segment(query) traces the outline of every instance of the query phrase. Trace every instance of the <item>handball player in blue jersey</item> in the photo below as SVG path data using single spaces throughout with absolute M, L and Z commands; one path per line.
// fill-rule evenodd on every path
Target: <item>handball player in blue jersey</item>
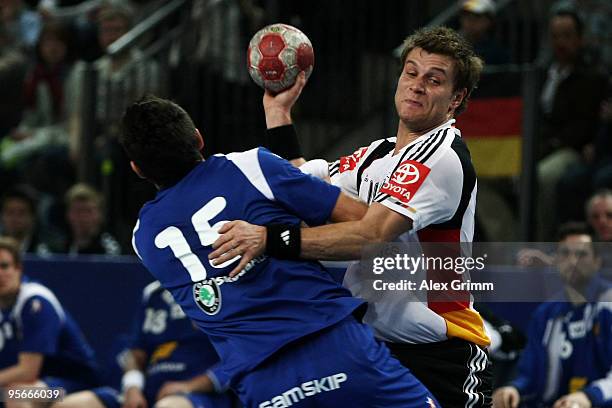
M 162 408 L 232 408 L 233 399 L 229 393 L 215 393 L 213 385 L 206 373 L 209 368 L 218 362 L 218 357 L 206 335 L 194 326 L 174 300 L 171 294 L 162 287 L 157 280 L 145 287 L 143 291 L 142 302 L 137 314 L 128 353 L 123 360 L 125 373 L 122 380 L 122 393 L 111 387 L 102 387 L 69 395 L 59 404 L 52 408 L 143 408 L 147 407 Z
M 254 259 L 234 278 L 227 277 L 239 257 L 215 266 L 207 260 L 222 225 L 230 220 L 243 220 L 256 224 L 296 224 L 320 225 L 328 220 L 341 221 L 361 218 L 366 207 L 341 193 L 339 189 L 303 173 L 284 160 L 262 148 L 226 155 L 218 155 L 202 160 L 203 138 L 186 112 L 175 103 L 154 97 L 146 97 L 128 107 L 122 121 L 121 142 L 136 173 L 159 188 L 156 198 L 142 206 L 134 231 L 133 246 L 146 267 L 174 297 L 188 317 L 208 335 L 220 358 L 220 364 L 208 373 L 218 391 L 232 386 L 246 407 L 337 407 L 349 402 L 351 407 L 438 407 L 430 392 L 391 356 L 386 346 L 376 341 L 370 329 L 355 318 L 364 304 L 334 281 L 328 272 L 317 262 L 293 261 L 264 256 Z
M 0 237 L 0 388 L 30 387 L 53 388 L 61 388 L 67 393 L 89 388 L 98 385 L 98 374 L 93 351 L 88 344 L 78 326 L 51 291 L 43 285 L 29 280 L 22 275 L 23 268 L 19 244 L 12 238 Z M 33 401 L 6 400 L 6 406 L 30 407 Z

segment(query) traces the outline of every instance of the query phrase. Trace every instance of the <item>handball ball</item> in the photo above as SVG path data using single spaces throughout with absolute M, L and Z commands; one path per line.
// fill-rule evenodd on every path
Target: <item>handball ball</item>
M 295 82 L 300 71 L 305 71 L 306 79 L 308 79 L 313 70 L 314 60 L 314 52 L 310 41 L 305 34 L 296 28 L 285 24 L 274 24 L 265 27 L 257 32 L 250 41 L 247 54 L 247 64 L 250 76 L 257 84 L 273 93 L 277 93 L 291 87 Z

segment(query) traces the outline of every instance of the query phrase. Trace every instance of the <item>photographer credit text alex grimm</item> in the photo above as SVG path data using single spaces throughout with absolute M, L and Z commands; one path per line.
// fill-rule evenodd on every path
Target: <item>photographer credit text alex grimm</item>
M 391 271 L 405 273 L 407 277 L 411 277 L 415 280 L 404 279 L 389 281 L 382 279 L 373 279 L 372 286 L 375 291 L 464 291 L 477 292 L 494 291 L 494 282 L 474 282 L 469 279 L 464 279 L 464 273 L 474 271 L 482 271 L 485 267 L 484 263 L 486 255 L 479 257 L 427 257 L 422 254 L 418 258 L 404 254 L 397 254 L 391 257 L 375 257 L 372 261 L 372 271 L 374 275 L 383 275 L 385 271 Z M 434 279 L 415 279 L 417 271 L 436 271 L 433 273 L 446 273 L 451 272 L 457 275 L 456 279 L 445 279 L 441 282 Z M 395 279 L 398 274 L 394 273 Z

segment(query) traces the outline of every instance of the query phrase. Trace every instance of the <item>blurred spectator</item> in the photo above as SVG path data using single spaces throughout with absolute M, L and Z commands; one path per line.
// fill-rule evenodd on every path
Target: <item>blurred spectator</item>
M 193 100 L 187 104 L 193 106 L 196 122 L 208 124 L 206 131 L 210 136 L 206 148 L 206 154 L 222 152 L 242 151 L 258 145 L 256 136 L 264 131 L 263 111 L 259 102 L 262 91 L 253 85 L 245 65 L 246 51 L 250 39 L 255 32 L 263 26 L 265 14 L 254 0 L 230 0 L 222 2 L 211 0 L 197 0 L 193 2 L 192 15 L 193 22 L 197 27 L 196 34 L 195 55 L 185 54 L 186 64 L 197 64 L 198 83 L 193 86 L 206 91 L 195 95 L 187 88 L 184 100 Z M 236 122 L 235 116 L 241 114 L 242 123 Z M 226 135 L 221 138 L 216 135 Z
M 495 408 L 507 408 L 520 406 L 547 406 L 577 408 L 589 408 L 593 406 L 610 406 L 612 402 L 612 379 L 609 375 L 612 368 L 612 285 L 598 276 L 601 263 L 586 224 L 566 224 L 560 228 L 560 237 L 556 257 L 556 264 L 564 284 L 564 291 L 556 300 L 542 304 L 533 314 L 527 336 L 528 343 L 519 361 L 519 375 L 510 385 L 496 390 L 493 397 L 493 403 Z
M 467 40 L 471 42 L 476 53 L 484 60 L 487 65 L 493 65 L 506 64 L 510 62 L 510 58 L 506 49 L 497 42 L 493 36 L 493 29 L 495 24 L 496 8 L 495 3 L 491 0 L 462 0 L 460 19 L 460 32 Z
M 22 86 L 27 70 L 27 59 L 23 53 L 17 48 L 11 46 L 6 28 L 0 23 L 0 84 L 2 84 L 2 91 L 0 94 L 0 143 L 2 143 L 2 139 L 19 123 L 23 106 L 22 101 Z M 13 172 L 0 166 L 0 192 L 13 184 L 15 178 Z
M 540 99 L 541 111 L 541 121 L 540 138 L 541 158 L 537 165 L 538 188 L 538 239 L 543 241 L 552 239 L 558 215 L 556 207 L 558 202 L 556 194 L 558 182 L 568 167 L 587 160 L 593 146 L 594 136 L 598 126 L 599 107 L 604 98 L 607 80 L 584 60 L 583 51 L 583 24 L 576 13 L 562 11 L 553 15 L 549 23 L 549 31 L 554 57 L 547 69 L 547 73 Z
M 567 10 L 573 11 L 579 14 L 585 23 L 585 38 L 586 46 L 590 55 L 594 62 L 602 63 L 608 70 L 612 69 L 612 26 L 609 21 L 612 21 L 612 3 L 608 0 L 558 0 L 552 7 L 553 12 Z
M 607 188 L 612 188 L 612 97 L 603 103 L 600 111 L 601 125 L 597 132 L 594 142 L 586 147 L 583 161 L 568 168 L 563 174 L 557 188 L 557 196 L 564 199 L 564 205 L 560 207 L 559 220 L 563 222 L 571 220 L 582 219 L 584 209 L 584 202 L 596 191 Z
M 598 241 L 605 242 L 612 242 L 612 190 L 608 189 L 604 189 L 596 192 L 586 203 L 586 213 L 587 221 L 594 231 Z
M 62 388 L 68 393 L 98 385 L 98 377 L 94 354 L 77 325 L 52 292 L 41 284 L 28 281 L 23 275 L 23 265 L 18 243 L 11 238 L 1 237 L 0 243 L 0 318 L 2 346 L 0 350 L 0 387 L 45 387 Z M 6 406 L 29 407 L 33 405 L 12 404 L 10 400 Z
M 36 12 L 28 9 L 22 0 L 0 0 L 0 24 L 6 27 L 6 29 L 14 45 L 18 47 L 22 47 L 27 50 L 33 50 L 38 38 L 41 28 L 41 16 Z
M 112 56 L 106 55 L 96 61 L 97 79 L 96 117 L 99 133 L 95 136 L 108 136 L 111 140 L 117 133 L 116 125 L 125 108 L 129 103 L 147 93 L 156 93 L 159 87 L 159 69 L 157 64 L 152 61 L 143 61 L 142 51 L 133 47 L 123 52 Z M 98 16 L 98 43 L 104 51 L 113 43 L 129 31 L 133 22 L 133 11 L 126 5 L 103 4 Z M 79 108 L 82 104 L 82 99 L 78 104 L 72 118 L 72 125 L 77 125 L 71 129 L 71 156 L 77 159 L 80 148 L 80 130 L 78 125 L 80 118 Z M 76 89 L 82 89 L 84 64 L 78 64 L 72 86 Z
M 35 253 L 41 255 L 49 253 L 49 248 L 54 246 L 53 242 L 57 239 L 39 229 L 37 216 L 38 214 L 38 202 L 37 191 L 26 185 L 17 185 L 4 193 L 0 203 L 0 229 L 1 233 L 14 239 L 19 243 L 22 252 L 29 253 Z
M 214 385 L 206 373 L 207 369 L 219 361 L 218 357 L 207 336 L 195 327 L 175 302 L 171 294 L 156 281 L 145 287 L 137 317 L 131 344 L 125 360 L 125 373 L 123 377 L 121 392 L 110 387 L 99 388 L 71 395 L 53 408 L 110 408 L 127 407 L 142 408 L 146 407 L 165 408 L 232 408 L 232 400 L 228 394 L 218 394 L 214 392 Z
M 72 71 L 68 33 L 63 25 L 56 23 L 48 23 L 43 27 L 37 46 L 37 62 L 26 78 L 24 87 L 25 109 L 21 123 L 4 138 L 0 155 L 2 166 L 6 169 L 16 169 L 17 174 L 26 174 L 25 181 L 42 191 L 61 196 L 71 183 L 73 171 L 67 159 L 68 134 L 67 123 L 67 112 L 73 110 L 68 106 L 76 100 L 70 93 L 67 85 Z
M 76 184 L 66 192 L 66 216 L 69 226 L 69 233 L 68 238 L 60 252 L 67 253 L 72 255 L 83 254 L 91 254 L 120 255 L 122 251 L 118 242 L 110 233 L 103 230 L 104 223 L 103 210 L 103 201 L 101 195 L 93 188 L 85 184 Z

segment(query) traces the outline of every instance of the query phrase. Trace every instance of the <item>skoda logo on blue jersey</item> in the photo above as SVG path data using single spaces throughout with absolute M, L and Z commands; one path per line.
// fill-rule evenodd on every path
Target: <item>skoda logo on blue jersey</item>
M 209 279 L 197 282 L 193 286 L 193 296 L 196 303 L 200 309 L 209 315 L 214 315 L 218 313 L 221 307 L 221 292 L 217 284 L 214 279 Z

